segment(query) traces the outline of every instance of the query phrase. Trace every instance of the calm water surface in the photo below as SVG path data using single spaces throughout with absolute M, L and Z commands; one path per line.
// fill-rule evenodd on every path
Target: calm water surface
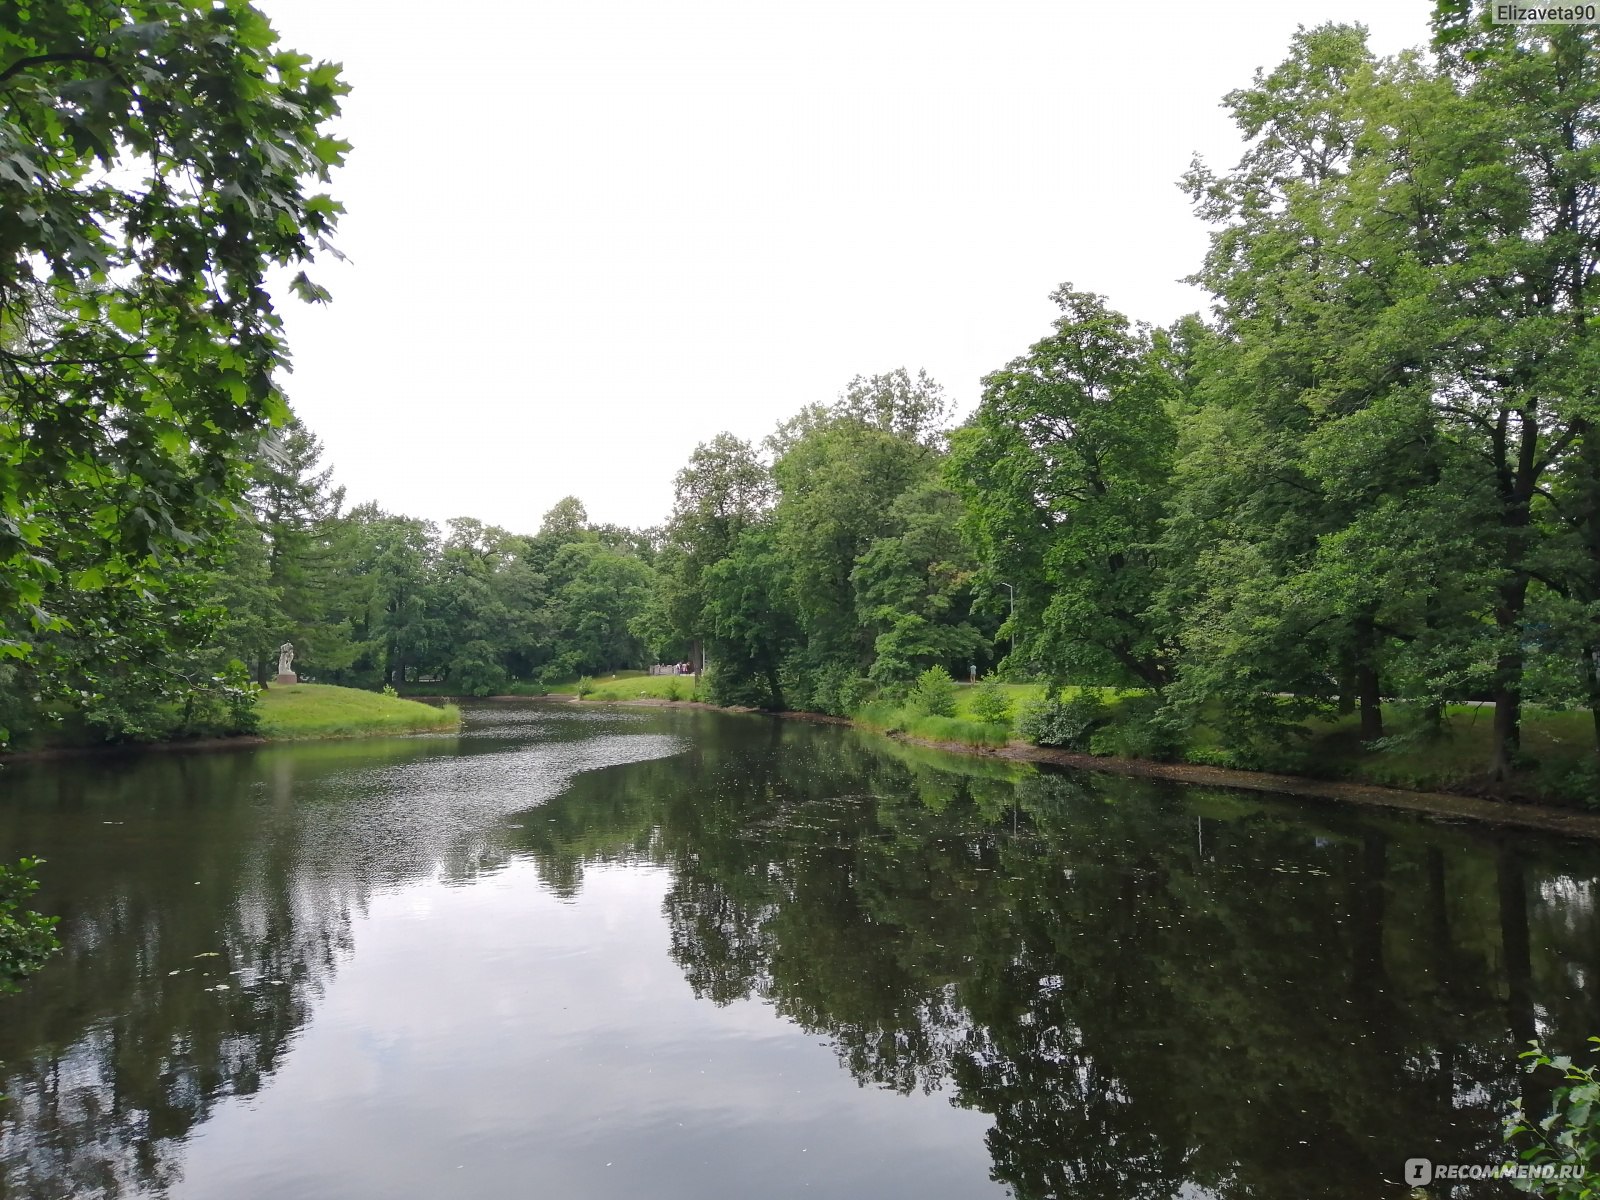
M 60 913 L 66 951 L 0 1014 L 0 1189 L 5 1197 L 345 1198 L 1150 1197 L 1400 1197 L 1403 1160 L 1495 1161 L 1502 1111 L 1523 1085 L 1514 1049 L 1536 1033 L 1569 1050 L 1600 1029 L 1600 846 L 1254 795 L 1052 772 L 918 752 L 847 730 L 690 711 L 582 710 L 529 705 L 472 710 L 462 734 L 10 768 L 0 775 L 0 857 L 47 856 L 41 906 Z

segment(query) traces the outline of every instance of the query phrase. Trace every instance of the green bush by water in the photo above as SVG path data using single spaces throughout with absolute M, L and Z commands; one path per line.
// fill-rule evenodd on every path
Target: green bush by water
M 1541 1070 L 1561 1072 L 1562 1082 L 1551 1094 L 1550 1110 L 1542 1119 L 1532 1119 L 1518 1104 L 1506 1118 L 1504 1132 L 1505 1141 L 1521 1148 L 1517 1159 L 1551 1174 L 1570 1172 L 1570 1177 L 1512 1181 L 1518 1191 L 1555 1200 L 1590 1200 L 1600 1196 L 1600 1112 L 1600 1070 L 1575 1064 L 1569 1056 L 1550 1056 L 1537 1042 L 1521 1055 L 1530 1073 Z M 1600 1051 L 1600 1038 L 1589 1038 L 1591 1045 Z
M 923 672 L 916 681 L 907 699 L 906 706 L 910 712 L 925 716 L 953 718 L 956 712 L 956 685 L 946 670 L 935 665 Z
M 884 704 L 867 705 L 853 716 L 853 722 L 859 726 L 876 732 L 897 733 L 924 740 L 984 747 L 1001 747 L 1009 742 L 1009 729 L 1005 726 L 958 717 L 942 716 L 914 712 Z

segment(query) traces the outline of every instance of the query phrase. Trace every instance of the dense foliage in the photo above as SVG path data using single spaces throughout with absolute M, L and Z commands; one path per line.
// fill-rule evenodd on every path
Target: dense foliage
M 242 725 L 283 641 L 295 643 L 297 672 L 318 681 L 490 695 L 665 661 L 705 668 L 701 695 L 720 702 L 851 714 L 870 704 L 933 720 L 954 712 L 940 680 L 998 676 L 1118 690 L 1108 706 L 1081 690 L 1018 715 L 1021 733 L 1052 744 L 1252 766 L 1347 713 L 1354 744 L 1379 752 L 1447 733 L 1461 705 L 1481 705 L 1493 730 L 1481 776 L 1512 785 L 1538 767 L 1524 746 L 1525 708 L 1591 711 L 1596 754 L 1547 789 L 1578 795 L 1600 778 L 1600 455 L 1589 310 L 1600 240 L 1600 69 L 1590 26 L 1492 26 L 1479 6 L 1440 4 L 1432 49 L 1379 59 L 1354 24 L 1300 30 L 1281 64 L 1225 98 L 1247 148 L 1227 170 L 1196 162 L 1183 181 L 1212 239 L 1194 277 L 1214 298 L 1210 313 L 1153 329 L 1070 284 L 1053 293 L 1058 315 L 1039 339 L 985 378 L 977 410 L 957 424 L 938 384 L 903 370 L 853 380 L 833 403 L 811 405 L 757 445 L 720 433 L 689 456 L 663 527 L 638 532 L 593 524 L 576 498 L 562 500 L 534 533 L 345 506 L 311 433 L 288 416 L 270 381 L 282 350 L 255 269 L 304 256 L 337 207 L 299 190 L 342 150 L 319 131 L 340 90 L 334 73 L 272 49 L 269 30 L 245 6 L 126 5 L 117 14 L 218 24 L 216 64 L 166 32 L 11 23 L 0 78 L 11 142 L 39 168 L 0 171 L 0 187 L 42 190 L 4 271 L 10 472 L 0 503 L 19 531 L 5 626 L 14 663 L 0 687 L 5 725 L 27 731 L 73 716 L 102 738 L 166 736 Z M 128 92 L 182 78 L 238 95 L 239 122 L 215 133 L 231 152 L 148 136 Z M 162 178 L 175 152 L 243 175 L 201 174 L 206 193 L 114 195 L 86 164 L 108 146 Z M 73 373 L 49 357 L 84 341 L 148 363 Z M 98 251 L 56 247 L 61 203 L 108 236 Z M 1013 714 L 992 681 L 977 701 L 996 729 Z M 111 211 L 132 213 L 129 239 L 110 238 Z M 55 419 L 83 427 L 37 425 L 47 385 Z M 72 467 L 72 455 L 110 464 L 109 474 Z M 169 264 L 153 247 L 171 242 L 189 256 Z M 269 131 L 289 161 L 256 149 Z M 287 88 L 299 117 L 278 113 Z
M 24 858 L 14 865 L 0 864 L 0 995 L 16 990 L 19 981 L 40 966 L 60 946 L 53 929 L 58 919 L 38 914 L 25 907 L 25 903 L 39 887 L 32 875 L 40 860 Z
M 340 209 L 331 197 L 306 186 L 326 179 L 347 148 L 326 129 L 346 89 L 335 67 L 282 48 L 263 14 L 243 0 L 41 0 L 7 7 L 0 19 L 0 369 L 0 744 L 10 723 L 37 720 L 40 709 L 91 714 L 116 732 L 170 730 L 196 701 L 227 710 L 234 684 L 203 650 L 214 616 L 207 606 L 208 572 L 232 521 L 250 456 L 287 412 L 275 376 L 289 361 L 266 280 L 270 271 L 303 263 L 326 244 Z M 301 272 L 292 287 L 307 300 L 326 295 Z
M 1520 1056 L 1527 1062 L 1528 1072 L 1544 1071 L 1558 1073 L 1561 1083 L 1551 1090 L 1549 1111 L 1539 1120 L 1530 1116 L 1522 1103 L 1516 1104 L 1505 1122 L 1505 1139 L 1520 1146 L 1518 1159 L 1541 1173 L 1541 1177 L 1515 1180 L 1517 1190 L 1558 1200 L 1591 1200 L 1600 1194 L 1600 1178 L 1596 1177 L 1595 1166 L 1600 1157 L 1600 1080 L 1594 1068 L 1577 1065 L 1569 1055 L 1551 1055 L 1536 1042 Z M 1592 1048 L 1600 1048 L 1600 1038 L 1589 1038 Z

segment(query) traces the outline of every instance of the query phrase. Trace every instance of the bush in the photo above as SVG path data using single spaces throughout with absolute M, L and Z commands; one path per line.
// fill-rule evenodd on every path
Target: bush
M 1550 1068 L 1561 1072 L 1564 1085 L 1553 1090 L 1549 1114 L 1533 1124 L 1519 1105 L 1505 1119 L 1504 1136 L 1507 1141 L 1524 1143 L 1519 1156 L 1522 1162 L 1547 1170 L 1552 1177 L 1562 1168 L 1578 1177 L 1514 1180 L 1512 1185 L 1523 1192 L 1560 1200 L 1587 1200 L 1600 1194 L 1594 1172 L 1600 1161 L 1600 1071 L 1575 1065 L 1568 1056 L 1550 1057 L 1536 1042 L 1519 1057 L 1528 1061 L 1528 1072 Z M 1591 1043 L 1600 1048 L 1600 1038 L 1589 1038 Z
M 700 686 L 704 688 L 704 693 L 711 703 L 724 707 L 733 706 L 760 708 L 771 704 L 770 689 L 766 679 L 729 670 L 722 664 L 713 662 L 702 675 Z
M 675 677 L 668 681 L 664 688 L 664 698 L 670 701 L 677 701 L 681 700 L 683 696 L 681 680 Z
M 836 716 L 849 716 L 879 695 L 879 686 L 874 680 L 859 676 L 853 665 L 835 663 L 816 672 L 811 679 L 808 705 L 801 703 L 801 696 L 787 695 L 789 707 L 806 708 Z
M 1180 717 L 1162 704 L 1161 698 L 1153 693 L 1123 696 L 1109 721 L 1092 735 L 1089 749 L 1095 754 L 1160 761 L 1174 760 L 1184 749 L 1186 729 Z
M 581 676 L 577 682 L 576 687 L 576 696 L 581 700 L 594 693 L 595 689 L 595 682 L 593 678 L 588 676 Z
M 907 705 L 911 712 L 922 716 L 954 717 L 956 705 L 956 684 L 944 668 L 936 666 L 928 669 L 919 676 L 908 698 Z
M 98 696 L 93 698 L 83 712 L 83 722 L 101 740 L 108 743 L 151 742 L 169 736 L 177 724 L 171 702 L 164 697 L 130 691 L 119 695 Z
M 54 933 L 57 918 L 36 913 L 25 907 L 25 902 L 39 886 L 30 873 L 44 860 L 24 858 L 14 866 L 0 865 L 0 994 L 15 991 L 22 979 L 38 969 L 60 944 Z
M 1109 720 L 1109 711 L 1096 691 L 1081 690 L 1069 699 L 1052 694 L 1024 708 L 1017 725 L 1019 736 L 1036 745 L 1061 748 L 1081 752 L 1090 750 L 1092 736 Z
M 1554 764 L 1542 766 L 1538 772 L 1539 788 L 1541 793 L 1562 803 L 1592 809 L 1600 807 L 1600 764 L 1591 757 L 1576 765 Z
M 969 707 L 971 715 L 979 721 L 990 724 L 1009 726 L 1012 719 L 1012 704 L 996 676 L 990 674 L 974 690 L 972 701 Z

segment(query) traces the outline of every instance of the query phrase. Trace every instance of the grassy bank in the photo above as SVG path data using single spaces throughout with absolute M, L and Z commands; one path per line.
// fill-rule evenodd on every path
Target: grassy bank
M 1109 689 L 1063 689 L 1066 698 L 1085 690 L 1097 691 L 1105 705 L 1105 723 L 1084 743 L 1062 748 L 1101 757 L 1155 760 L 1423 791 L 1452 792 L 1600 809 L 1600 775 L 1593 766 L 1594 731 L 1589 713 L 1526 709 L 1523 727 L 1524 769 L 1510 784 L 1495 784 L 1487 777 L 1492 753 L 1492 710 L 1464 704 L 1448 707 L 1441 730 L 1426 729 L 1416 708 L 1394 703 L 1385 706 L 1386 740 L 1379 748 L 1361 742 L 1356 716 L 1312 718 L 1302 722 L 1303 733 L 1284 744 L 1232 744 L 1222 736 L 1220 714 L 1192 728 L 1183 747 L 1163 753 L 1139 749 L 1148 739 L 1132 732 L 1140 693 Z M 1017 742 L 1016 717 L 1045 693 L 1042 683 L 1003 684 L 1012 714 L 1008 725 L 978 721 L 971 711 L 978 689 L 962 684 L 955 689 L 955 715 L 935 718 L 885 704 L 869 705 L 850 717 L 853 723 L 865 729 L 940 744 L 995 749 Z M 697 700 L 694 677 L 620 672 L 581 683 L 585 699 L 596 701 Z M 548 690 L 577 695 L 581 685 L 576 680 Z
M 460 724 L 460 710 L 453 705 L 436 706 L 362 690 L 314 684 L 269 687 L 259 698 L 260 735 L 272 739 L 323 738 L 408 733 L 453 728 Z
M 1600 808 L 1600 780 L 1593 771 L 1594 741 L 1592 717 L 1586 712 L 1525 710 L 1522 731 L 1523 766 L 1518 778 L 1505 785 L 1491 785 L 1488 776 L 1493 747 L 1493 710 L 1480 706 L 1449 706 L 1442 729 L 1435 731 L 1423 726 L 1420 713 L 1404 705 L 1385 706 L 1386 748 L 1373 750 L 1361 741 L 1356 716 L 1306 722 L 1307 735 L 1300 744 L 1246 756 L 1236 765 L 1409 789 L 1487 793 Z M 1186 756 L 1192 761 L 1235 765 L 1201 746 Z
M 643 672 L 624 671 L 608 675 L 562 685 L 550 690 L 570 694 L 583 694 L 583 699 L 613 701 L 644 699 L 693 700 L 702 698 L 696 691 L 697 679 L 691 675 L 649 675 Z
M 882 705 L 868 705 L 850 718 L 859 727 L 882 733 L 897 733 L 924 741 L 993 748 L 1006 746 L 1011 736 L 1007 725 L 982 722 L 963 716 L 947 717 L 918 714 Z
M 1594 766 L 1594 728 L 1588 712 L 1525 710 L 1522 739 L 1523 765 L 1516 779 L 1504 784 L 1488 778 L 1492 752 L 1492 710 L 1481 705 L 1449 706 L 1439 729 L 1426 726 L 1419 709 L 1401 704 L 1385 705 L 1385 740 L 1378 746 L 1361 741 L 1356 715 L 1307 719 L 1300 734 L 1283 743 L 1236 744 L 1221 736 L 1220 715 L 1191 729 L 1183 747 L 1164 753 L 1139 749 L 1151 740 L 1135 731 L 1146 710 L 1137 701 L 1138 693 L 1094 688 L 1105 705 L 1103 723 L 1084 740 L 1061 748 L 1105 758 L 1140 758 L 1420 791 L 1453 792 L 1600 810 L 1600 774 Z M 885 705 L 869 705 L 851 718 L 860 727 L 929 742 L 990 749 L 1017 743 L 1016 717 L 1043 694 L 1042 684 L 1013 684 L 1003 688 L 1012 705 L 1012 720 L 1006 725 L 974 720 L 971 709 L 976 689 L 959 687 L 953 717 L 932 717 Z M 1066 689 L 1068 697 L 1082 689 Z

